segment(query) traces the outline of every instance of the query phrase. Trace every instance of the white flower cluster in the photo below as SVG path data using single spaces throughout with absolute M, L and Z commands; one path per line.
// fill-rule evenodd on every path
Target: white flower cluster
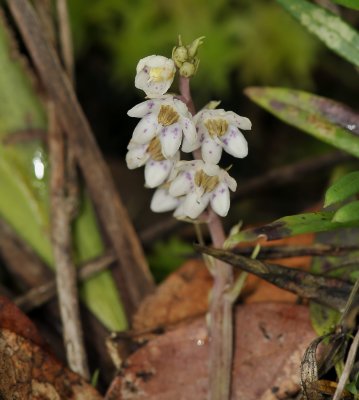
M 247 142 L 240 130 L 251 130 L 251 123 L 249 119 L 222 109 L 205 109 L 192 116 L 185 103 L 180 100 L 178 96 L 166 94 L 174 79 L 176 67 L 172 60 L 162 56 L 153 55 L 143 59 L 137 64 L 135 86 L 145 92 L 148 99 L 129 110 L 128 116 L 141 118 L 134 131 L 128 147 L 126 158 L 128 168 L 132 169 L 145 166 L 145 187 L 157 188 L 151 202 L 151 209 L 155 212 L 164 212 L 174 210 L 174 217 L 195 219 L 210 205 L 219 216 L 226 216 L 230 206 L 230 191 L 236 191 L 236 181 L 224 170 L 218 166 L 223 150 L 234 157 L 241 158 L 246 157 L 248 150 Z M 202 160 L 180 161 L 180 149 L 186 153 L 201 149 Z

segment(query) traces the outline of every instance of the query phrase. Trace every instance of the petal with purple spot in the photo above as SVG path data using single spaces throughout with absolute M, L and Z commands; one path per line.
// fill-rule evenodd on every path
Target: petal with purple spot
M 137 143 L 142 144 L 149 143 L 154 136 L 156 135 L 156 131 L 158 127 L 157 119 L 156 115 L 152 114 L 149 114 L 140 120 L 135 128 L 133 133 L 132 140 L 136 142 Z
M 191 193 L 187 194 L 184 200 L 183 205 L 183 210 L 185 215 L 193 219 L 195 219 L 205 210 L 208 205 L 210 199 L 210 195 L 207 193 L 200 197 L 199 198 L 195 192 L 189 192 Z
M 219 215 L 223 217 L 225 217 L 228 213 L 230 206 L 230 195 L 229 190 L 226 184 L 222 183 L 220 183 L 211 195 L 211 199 L 210 201 L 212 209 Z
M 146 145 L 141 145 L 135 146 L 132 142 L 129 150 L 126 155 L 126 159 L 127 167 L 130 169 L 134 169 L 142 166 L 145 164 L 149 157 L 148 153 L 146 151 L 148 146 Z
M 172 196 L 176 197 L 181 196 L 186 194 L 192 190 L 194 186 L 194 173 L 191 171 L 183 171 L 185 172 L 179 174 L 172 182 L 169 188 L 169 192 Z
M 207 135 L 202 144 L 201 151 L 203 160 L 207 163 L 216 164 L 220 161 L 222 153 L 222 146 L 219 144 L 209 136 Z
M 197 138 L 197 132 L 195 126 L 190 118 L 182 117 L 180 120 L 182 130 L 184 135 L 189 142 L 194 143 L 196 142 Z
M 155 161 L 151 159 L 146 163 L 144 172 L 145 176 L 145 181 L 146 187 L 151 188 L 155 188 L 164 183 L 166 179 L 170 173 L 173 165 L 173 162 L 169 160 Z
M 222 141 L 224 150 L 229 154 L 235 157 L 240 158 L 245 158 L 248 154 L 248 145 L 246 140 L 243 135 L 239 130 L 239 129 L 232 125 L 229 128 L 226 134 L 219 139 Z
M 162 147 L 162 153 L 166 158 L 170 158 L 174 156 L 178 150 L 181 144 L 182 136 L 181 130 L 179 125 L 180 124 L 176 123 L 166 127 L 163 127 L 159 134 L 160 139 Z

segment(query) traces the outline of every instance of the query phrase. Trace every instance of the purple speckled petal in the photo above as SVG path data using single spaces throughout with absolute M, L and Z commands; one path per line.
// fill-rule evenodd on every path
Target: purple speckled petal
M 160 106 L 160 102 L 157 100 L 148 100 L 138 104 L 132 108 L 127 112 L 127 115 L 131 117 L 143 118 L 146 115 L 150 113 L 156 113 Z
M 165 182 L 171 171 L 173 164 L 173 162 L 169 160 L 157 161 L 150 159 L 146 162 L 144 174 L 145 172 L 145 181 L 146 187 L 150 188 L 154 188 L 160 185 Z
M 156 134 L 156 132 L 159 126 L 158 124 L 156 115 L 152 114 L 150 114 L 141 119 L 135 128 L 133 133 L 132 140 L 136 142 L 137 143 L 142 144 L 149 143 L 151 140 Z
M 178 150 L 181 144 L 182 138 L 182 134 L 181 129 L 178 123 L 162 128 L 159 134 L 160 139 L 162 147 L 162 153 L 166 158 L 170 158 L 174 156 Z
M 185 171 L 177 176 L 172 182 L 169 188 L 169 192 L 172 196 L 176 197 L 184 195 L 193 190 L 194 186 L 194 171 Z
M 173 210 L 179 205 L 180 201 L 180 200 L 171 196 L 168 192 L 168 190 L 162 188 L 158 188 L 155 192 L 152 198 L 150 207 L 153 212 L 167 212 Z
M 184 135 L 182 143 L 182 147 L 181 148 L 183 152 L 189 153 L 199 148 L 200 147 L 200 143 L 199 140 L 194 141 L 196 142 L 190 142 Z
M 201 152 L 202 150 L 202 156 L 203 160 L 207 163 L 216 164 L 220 161 L 222 153 L 222 146 L 219 144 L 209 136 L 207 135 L 202 143 Z
M 229 190 L 226 184 L 222 183 L 220 183 L 216 188 L 211 195 L 211 199 L 210 201 L 212 209 L 219 215 L 223 217 L 225 217 L 228 213 L 230 206 L 230 195 Z
M 194 124 L 192 120 L 193 119 L 183 117 L 180 119 L 181 125 L 181 127 L 183 131 L 183 133 L 187 140 L 191 143 L 195 143 L 197 139 L 197 132 Z
M 231 155 L 238 158 L 245 158 L 248 154 L 248 145 L 246 140 L 241 132 L 235 126 L 231 125 L 228 129 L 227 133 L 220 138 L 223 144 L 223 147 L 226 152 Z
M 252 126 L 252 124 L 250 120 L 248 118 L 240 116 L 237 114 L 231 111 L 227 111 L 229 112 L 226 112 L 226 118 L 229 124 L 237 126 L 240 129 L 246 130 L 250 130 Z

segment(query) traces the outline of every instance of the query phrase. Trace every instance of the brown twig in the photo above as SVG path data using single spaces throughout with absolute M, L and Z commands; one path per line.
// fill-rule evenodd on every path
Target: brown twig
M 75 153 L 77 159 L 106 232 L 113 246 L 121 268 L 116 269 L 118 276 L 117 282 L 127 314 L 131 315 L 133 310 L 137 308 L 143 298 L 153 290 L 154 286 L 153 280 L 136 234 L 125 209 L 117 192 L 108 168 L 104 161 L 96 143 L 90 128 L 76 97 L 70 81 L 62 69 L 56 54 L 45 38 L 30 2 L 23 0 L 8 0 L 9 7 L 49 96 L 54 102 L 58 115 L 61 115 L 61 124 L 68 137 L 69 142 Z
M 71 30 L 69 22 L 67 0 L 57 0 L 56 4 L 57 8 L 58 23 L 59 31 L 60 46 L 62 57 L 63 62 L 67 73 L 71 81 L 74 82 L 75 77 L 74 72 L 74 66 L 73 51 Z
M 211 344 L 209 348 L 209 400 L 225 400 L 230 399 L 233 352 L 233 302 L 231 296 L 226 295 L 227 290 L 229 290 L 233 283 L 233 266 L 217 260 L 211 269 L 214 281 L 209 308 L 209 335 Z M 222 223 L 218 215 L 214 213 L 209 205 L 207 225 L 214 246 L 222 249 L 225 239 L 225 235 Z M 189 79 L 181 76 L 179 81 L 180 91 L 183 100 L 192 114 L 195 114 L 195 107 L 191 96 Z M 195 159 L 201 159 L 200 153 L 198 150 L 193 153 Z
M 54 278 L 45 283 L 31 289 L 26 293 L 18 297 L 13 302 L 26 313 L 44 304 L 56 295 L 56 282 Z M 89 278 L 106 269 L 115 261 L 115 257 L 112 252 L 108 252 L 96 259 L 88 262 L 79 268 L 77 277 L 80 282 L 82 282 Z
M 59 301 L 60 311 L 63 328 L 65 346 L 67 355 L 68 364 L 73 371 L 78 373 L 86 379 L 89 379 L 89 371 L 87 363 L 87 358 L 84 346 L 79 305 L 76 268 L 72 256 L 73 252 L 71 240 L 71 220 L 66 195 L 67 191 L 65 159 L 65 148 L 64 137 L 57 122 L 57 118 L 54 107 L 50 103 L 48 140 L 49 154 L 51 166 L 50 189 L 51 217 L 51 235 L 56 271 L 56 284 Z

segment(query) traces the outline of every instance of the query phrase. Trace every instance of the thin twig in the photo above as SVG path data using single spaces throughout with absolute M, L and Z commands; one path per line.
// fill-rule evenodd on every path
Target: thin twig
M 73 50 L 72 41 L 71 28 L 69 22 L 68 8 L 67 4 L 67 0 L 57 0 L 56 4 L 57 6 L 57 11 L 59 31 L 60 46 L 62 57 L 64 63 L 65 69 L 71 81 L 74 82 L 75 77 L 74 74 L 74 65 Z
M 55 104 L 63 128 L 67 135 L 87 184 L 106 233 L 114 248 L 120 266 L 114 270 L 121 295 L 127 314 L 131 315 L 138 306 L 144 297 L 154 289 L 154 283 L 137 236 L 115 187 L 111 174 L 100 152 L 85 116 L 76 98 L 72 85 L 63 70 L 56 54 L 45 38 L 30 2 L 26 0 L 8 0 L 9 8 L 13 16 L 49 96 Z
M 45 283 L 31 289 L 27 292 L 14 300 L 14 303 L 25 312 L 29 312 L 33 309 L 43 305 L 56 295 L 56 282 L 54 278 Z M 84 281 L 107 269 L 115 260 L 114 254 L 108 252 L 96 259 L 88 262 L 79 268 L 77 277 L 80 282 Z
M 65 164 L 65 151 L 64 138 L 57 123 L 57 117 L 52 103 L 49 108 L 49 127 L 48 142 L 51 166 L 50 190 L 51 208 L 51 235 L 56 271 L 56 284 L 59 301 L 60 311 L 63 328 L 65 345 L 68 363 L 70 367 L 73 371 L 82 375 L 85 379 L 89 379 L 89 370 L 87 364 L 87 358 L 84 345 L 80 314 L 77 284 L 76 268 L 72 258 L 71 227 L 70 215 L 68 211 L 66 195 L 67 191 L 66 185 Z
M 210 340 L 209 355 L 209 400 L 225 400 L 230 399 L 233 352 L 233 302 L 230 296 L 225 295 L 233 283 L 233 267 L 221 261 L 216 260 L 210 268 L 214 281 L 209 308 L 209 336 Z M 225 235 L 221 221 L 218 215 L 217 216 L 209 206 L 208 211 L 208 221 L 207 223 L 212 242 L 215 247 L 222 248 L 225 240 Z M 189 79 L 181 76 L 179 84 L 181 95 L 189 110 L 193 115 L 195 112 L 195 107 L 191 96 L 190 89 Z M 200 153 L 197 151 L 193 152 L 195 158 L 201 158 Z
M 356 334 L 352 343 L 349 350 L 342 375 L 340 377 L 335 393 L 333 397 L 333 400 L 338 400 L 340 399 L 353 366 L 355 359 L 359 343 L 359 330 L 357 330 Z

